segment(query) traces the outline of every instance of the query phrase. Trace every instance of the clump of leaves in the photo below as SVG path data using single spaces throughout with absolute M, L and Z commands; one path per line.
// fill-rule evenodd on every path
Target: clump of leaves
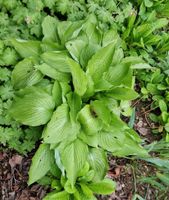
M 92 193 L 107 194 L 114 191 L 114 182 L 105 179 L 108 163 L 107 165 L 106 153 L 109 152 L 116 156 L 126 156 L 133 155 L 145 157 L 149 154 L 140 146 L 141 140 L 138 135 L 119 118 L 121 111 L 120 106 L 121 102 L 135 99 L 139 96 L 133 89 L 133 77 L 132 72 L 136 63 L 144 63 L 140 58 L 124 57 L 119 36 L 115 30 L 110 30 L 104 33 L 98 27 L 96 18 L 92 17 L 85 21 L 72 22 L 68 21 L 60 22 L 54 18 L 47 16 L 42 23 L 42 28 L 44 36 L 42 41 L 26 41 L 14 39 L 10 41 L 22 59 L 15 67 L 12 73 L 12 79 L 13 85 L 16 91 L 10 113 L 17 122 L 34 127 L 44 126 L 42 136 L 43 142 L 40 146 L 33 159 L 29 174 L 29 185 L 39 180 L 50 183 L 52 178 L 52 186 L 56 190 L 44 198 L 47 199 L 91 199 L 95 199 Z

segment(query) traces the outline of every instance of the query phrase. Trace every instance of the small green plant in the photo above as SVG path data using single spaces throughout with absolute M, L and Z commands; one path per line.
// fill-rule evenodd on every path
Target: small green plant
M 12 79 L 13 85 L 16 91 L 10 112 L 11 116 L 17 121 L 25 125 L 33 127 L 43 126 L 43 130 L 42 137 L 43 141 L 36 153 L 33 159 L 29 174 L 29 184 L 39 181 L 52 184 L 54 192 L 46 196 L 45 199 L 95 199 L 93 193 L 104 194 L 108 194 L 114 191 L 115 185 L 113 181 L 105 179 L 106 172 L 108 167 L 106 153 L 109 152 L 116 156 L 126 156 L 133 155 L 143 157 L 148 157 L 147 151 L 140 146 L 141 140 L 138 135 L 121 120 L 119 116 L 121 112 L 120 102 L 127 101 L 137 98 L 138 94 L 132 89 L 133 85 L 133 80 L 132 71 L 136 63 L 144 63 L 140 58 L 124 57 L 119 36 L 113 29 L 103 33 L 97 25 L 97 21 L 95 17 L 91 17 L 85 21 L 72 22 L 68 21 L 61 22 L 49 16 L 43 20 L 42 27 L 44 36 L 42 41 L 26 41 L 13 39 L 9 41 L 23 60 L 17 63 L 12 73 Z

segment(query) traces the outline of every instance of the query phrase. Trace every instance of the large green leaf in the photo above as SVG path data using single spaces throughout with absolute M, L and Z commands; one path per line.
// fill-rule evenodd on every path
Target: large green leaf
M 119 64 L 117 64 L 117 65 L 110 68 L 109 69 L 106 73 L 105 71 L 104 78 L 104 79 L 108 81 L 113 85 L 121 85 L 122 81 L 126 76 L 127 72 L 128 74 L 129 69 L 129 65 L 128 65 L 121 63 Z
M 80 111 L 82 103 L 82 101 L 80 97 L 80 96 L 75 93 L 71 93 L 73 92 L 70 93 L 66 95 L 68 102 L 70 110 L 70 115 L 72 120 L 76 121 L 78 112 Z
M 108 164 L 106 156 L 106 154 L 103 149 L 97 148 L 91 148 L 89 151 L 88 160 L 91 167 L 93 169 L 95 173 L 93 181 L 97 182 L 98 181 L 102 180 L 105 176 L 108 169 Z
M 66 170 L 67 176 L 72 186 L 74 185 L 79 171 L 83 168 L 86 162 L 88 153 L 88 148 L 86 144 L 80 140 L 78 139 L 75 140 L 75 141 L 66 146 L 64 150 L 61 153 L 61 159 L 64 166 Z
M 66 47 L 72 57 L 75 61 L 79 62 L 80 56 L 80 54 L 83 48 L 84 48 L 86 44 L 87 43 L 80 39 L 74 39 L 76 40 L 72 40 L 66 43 Z
M 94 115 L 96 114 L 91 110 L 90 105 L 85 105 L 80 111 L 78 114 L 78 120 L 80 123 L 82 127 L 82 128 L 86 134 L 92 135 L 96 133 L 100 130 L 101 130 L 102 126 L 101 120 L 97 118 L 98 117 Z
M 108 96 L 113 98 L 117 100 L 133 100 L 137 98 L 138 97 L 138 93 L 136 93 L 133 89 L 126 87 L 116 87 L 112 89 L 110 90 L 112 91 L 108 92 L 107 93 Z
M 91 58 L 97 51 L 100 47 L 99 46 L 99 45 L 94 44 L 90 43 L 88 44 L 84 47 L 80 53 L 80 64 L 84 67 L 82 68 L 86 69 L 88 62 Z
M 70 72 L 69 63 L 68 65 L 67 60 L 69 57 L 65 51 L 50 51 L 43 53 L 41 56 L 42 60 L 49 65 L 55 69 L 61 72 Z
M 67 81 L 67 83 L 70 79 L 70 74 L 62 72 L 59 71 L 49 65 L 45 63 L 44 63 L 40 65 L 35 65 L 34 68 L 37 69 L 43 74 L 55 80 L 62 81 Z
M 13 102 L 12 106 L 10 109 L 10 113 L 14 119 L 22 123 L 23 124 L 31 126 L 38 126 L 46 123 L 51 117 L 55 104 L 52 97 L 48 93 L 41 89 L 36 87 L 32 87 L 22 90 L 23 95 L 21 96 L 16 97 L 14 101 Z
M 12 73 L 12 82 L 14 86 L 14 88 L 18 89 L 23 88 L 27 86 L 31 86 L 39 82 L 43 77 L 42 73 L 38 70 L 33 67 L 37 63 L 36 59 L 32 57 L 33 58 L 27 58 L 18 63 L 15 67 Z
M 115 43 L 110 43 L 110 44 L 103 48 L 102 48 L 96 52 L 90 60 L 89 60 L 87 68 L 87 73 L 90 74 L 95 83 L 97 83 L 103 75 L 103 73 L 107 71 L 110 66 L 110 65 L 112 61 L 113 56 L 115 49 Z
M 18 53 L 19 53 L 22 58 L 24 58 L 32 56 L 39 56 L 41 52 L 40 43 L 39 41 L 29 41 L 17 39 L 12 39 L 11 42 L 14 47 Z
M 109 179 L 105 179 L 99 182 L 93 183 L 92 183 L 88 185 L 91 190 L 95 193 L 99 194 L 103 194 L 105 195 L 113 193 L 115 190 L 116 185 L 115 182 Z
M 43 40 L 48 41 L 56 41 L 54 42 L 58 41 L 57 30 L 57 22 L 56 18 L 50 16 L 46 16 L 48 17 L 45 17 L 42 23 L 42 31 L 44 36 Z
M 83 71 L 78 63 L 71 59 L 68 59 L 68 63 L 70 68 L 73 79 L 73 83 L 75 91 L 79 96 L 83 96 L 87 89 L 87 78 L 85 72 Z
M 76 134 L 78 133 L 79 127 L 78 129 L 78 124 L 73 124 L 70 122 L 69 109 L 68 105 L 65 103 L 64 103 L 55 110 L 57 111 L 54 112 L 52 117 L 50 121 L 47 125 L 45 129 L 43 134 L 44 142 L 47 143 L 56 143 L 56 144 L 64 140 L 68 137 L 70 138 L 70 137 L 74 138 L 72 140 L 76 138 Z
M 50 169 L 51 161 L 51 157 L 53 156 L 51 151 L 50 150 L 49 145 L 45 144 L 41 144 L 35 154 L 33 158 L 32 159 L 32 163 L 29 172 L 29 179 L 28 184 L 30 185 L 40 179 L 44 176 L 46 175 L 46 174 Z
M 70 195 L 65 191 L 61 191 L 63 192 L 52 192 L 48 194 L 48 195 L 43 198 L 43 200 L 70 200 Z

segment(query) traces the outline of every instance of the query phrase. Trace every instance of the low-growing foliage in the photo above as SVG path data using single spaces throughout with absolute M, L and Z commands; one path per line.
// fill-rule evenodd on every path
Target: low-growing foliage
M 137 134 L 120 119 L 120 102 L 136 99 L 138 95 L 133 89 L 133 84 L 132 67 L 137 63 L 144 63 L 143 59 L 131 57 L 124 57 L 119 36 L 114 30 L 110 30 L 104 33 L 97 27 L 97 21 L 93 16 L 85 21 L 73 22 L 68 21 L 60 22 L 51 17 L 47 16 L 42 23 L 42 27 L 44 36 L 42 41 L 26 41 L 14 39 L 10 40 L 11 46 L 15 48 L 21 59 L 16 65 L 12 73 L 12 80 L 16 93 L 10 111 L 11 116 L 20 123 L 33 127 L 44 126 L 42 136 L 43 141 L 36 153 L 33 159 L 29 174 L 29 184 L 39 181 L 49 180 L 55 190 L 54 192 L 46 196 L 45 199 L 95 199 L 92 193 L 104 194 L 108 194 L 114 191 L 115 185 L 112 181 L 105 179 L 108 164 L 107 163 L 106 152 L 110 152 L 116 156 L 126 156 L 133 155 L 143 157 L 147 157 L 148 155 L 145 149 L 140 146 L 141 140 Z

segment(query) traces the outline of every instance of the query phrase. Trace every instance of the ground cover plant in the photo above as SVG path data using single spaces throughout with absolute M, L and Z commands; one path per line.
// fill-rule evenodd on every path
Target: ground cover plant
M 29 185 L 37 182 L 43 185 L 50 185 L 52 191 L 43 199 L 96 199 L 95 194 L 110 194 L 116 189 L 115 182 L 107 178 L 108 164 L 107 155 L 143 160 L 155 166 L 158 171 L 151 177 L 144 177 L 140 180 L 166 192 L 163 197 L 167 196 L 168 178 L 168 124 L 168 55 L 169 45 L 168 22 L 168 12 L 169 6 L 168 1 L 163 0 L 159 1 L 142 0 L 138 1 L 108 1 L 104 0 L 86 1 L 61 1 L 49 0 L 37 1 L 27 0 L 19 1 L 12 0 L 8 1 L 0 1 L 1 17 L 0 28 L 0 66 L 0 141 L 2 145 L 14 149 L 25 155 L 35 147 L 35 142 L 39 141 L 39 147 L 33 158 L 29 173 Z M 144 115 L 150 119 L 152 133 L 162 140 L 157 142 L 148 143 L 133 130 L 136 119 L 137 104 L 141 101 L 145 103 L 149 102 Z M 129 121 L 128 125 L 121 120 L 122 116 L 129 117 L 124 121 Z M 143 198 L 136 194 L 133 198 Z M 134 99 L 138 100 L 131 104 Z

